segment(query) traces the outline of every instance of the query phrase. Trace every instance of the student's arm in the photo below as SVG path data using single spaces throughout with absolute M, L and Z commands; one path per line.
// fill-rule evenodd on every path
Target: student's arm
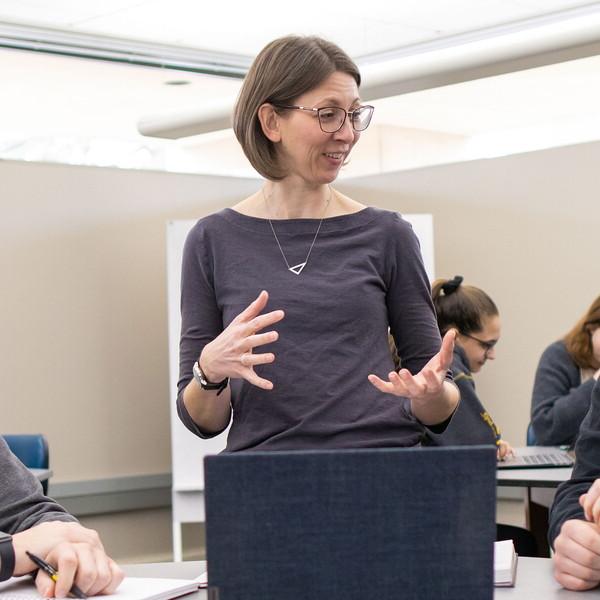
M 600 477 L 600 383 L 594 387 L 590 409 L 583 422 L 576 446 L 576 462 L 571 480 L 559 486 L 550 514 L 549 529 L 549 538 L 554 549 L 554 563 L 556 579 L 565 587 L 576 590 L 589 589 L 597 586 L 600 582 L 600 482 L 596 480 Z
M 0 531 L 11 533 L 30 528 L 44 521 L 77 521 L 74 517 L 70 515 L 57 503 L 43 494 L 41 484 L 23 464 L 13 455 L 4 439 L 0 435 Z
M 563 587 L 574 590 L 584 590 L 596 587 L 600 584 L 600 527 L 597 520 L 583 520 L 584 512 L 582 506 L 587 504 L 587 511 L 591 515 L 593 510 L 598 511 L 600 492 L 600 480 L 596 480 L 588 492 L 579 497 L 576 492 L 589 488 L 589 482 L 579 481 L 573 482 L 567 493 L 555 498 L 555 504 L 559 503 L 556 509 L 554 518 L 562 523 L 558 534 L 554 540 L 554 554 L 553 558 L 555 578 Z M 551 534 L 555 531 L 554 527 Z
M 43 494 L 40 483 L 10 451 L 4 440 L 0 436 L 0 531 L 13 535 L 13 547 L 15 554 L 15 566 L 14 575 L 21 575 L 34 571 L 36 567 L 24 552 L 28 550 L 58 567 L 60 580 L 57 586 L 43 574 L 38 574 L 36 584 L 41 595 L 48 597 L 66 597 L 74 579 L 81 589 L 89 595 L 113 592 L 124 576 L 121 570 L 106 554 L 96 532 L 83 527 L 57 503 Z
M 532 423 L 538 445 L 551 445 L 572 444 L 575 440 L 581 423 L 589 408 L 592 389 L 595 383 L 593 379 L 581 384 L 579 371 L 562 342 L 556 342 L 547 348 L 542 355 L 536 374 L 532 398 Z

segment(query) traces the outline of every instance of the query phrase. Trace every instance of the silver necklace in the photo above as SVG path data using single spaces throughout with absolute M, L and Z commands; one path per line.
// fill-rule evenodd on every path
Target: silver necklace
M 333 192 L 333 190 L 329 185 L 330 192 L 315 234 L 305 259 L 305 261 L 293 266 L 290 266 L 276 233 L 272 222 L 270 218 L 267 218 L 276 242 L 286 265 L 287 269 L 296 275 L 299 275 L 307 264 L 313 248 L 318 236 L 327 210 L 330 203 Z M 268 209 L 268 204 L 266 195 L 265 195 L 264 187 L 261 188 L 262 194 Z

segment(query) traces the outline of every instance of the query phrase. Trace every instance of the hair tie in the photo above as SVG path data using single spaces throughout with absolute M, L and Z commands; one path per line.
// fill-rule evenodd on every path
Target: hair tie
M 462 276 L 457 275 L 452 279 L 448 281 L 442 285 L 442 290 L 446 296 L 453 294 L 458 288 L 461 284 L 463 280 Z

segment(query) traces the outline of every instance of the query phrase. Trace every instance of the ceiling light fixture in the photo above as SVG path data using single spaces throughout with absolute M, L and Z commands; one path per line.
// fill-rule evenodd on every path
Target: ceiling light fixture
M 361 97 L 366 101 L 517 71 L 600 54 L 600 2 L 589 5 L 504 25 L 399 48 L 394 50 L 357 58 L 362 74 Z M 138 122 L 138 131 L 144 135 L 173 139 L 205 133 L 227 127 L 233 107 L 234 99 L 217 106 L 206 109 L 145 117 Z
M 229 53 L 208 51 L 193 48 L 151 43 L 97 35 L 3 22 L 0 22 L 0 47 L 115 62 L 166 69 L 172 69 L 225 77 L 240 78 L 244 77 L 251 63 L 251 57 Z

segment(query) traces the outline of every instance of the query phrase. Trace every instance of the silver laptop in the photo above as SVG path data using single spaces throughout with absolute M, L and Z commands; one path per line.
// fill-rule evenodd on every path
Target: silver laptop
M 515 456 L 501 461 L 497 461 L 497 469 L 551 468 L 564 467 L 572 467 L 574 464 L 574 452 L 571 450 L 566 450 L 559 447 L 549 446 L 530 446 L 526 447 L 514 448 Z

